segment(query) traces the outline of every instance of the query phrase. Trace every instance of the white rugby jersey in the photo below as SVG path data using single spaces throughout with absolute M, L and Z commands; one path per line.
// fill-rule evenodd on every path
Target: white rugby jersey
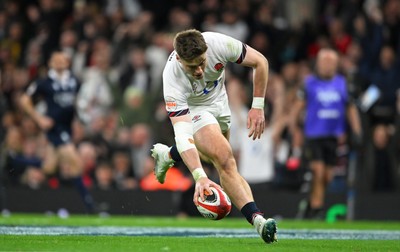
M 170 117 L 182 115 L 189 113 L 189 108 L 193 106 L 203 106 L 225 98 L 226 97 L 225 82 L 225 67 L 228 62 L 232 62 L 241 63 L 245 57 L 246 51 L 245 45 L 240 41 L 228 36 L 219 33 L 211 32 L 204 32 L 202 34 L 208 47 L 206 54 L 207 64 L 204 72 L 203 79 L 199 80 L 194 79 L 191 75 L 186 73 L 182 65 L 176 58 L 176 51 L 172 52 L 169 57 L 163 72 L 163 91 L 166 104 L 166 108 Z

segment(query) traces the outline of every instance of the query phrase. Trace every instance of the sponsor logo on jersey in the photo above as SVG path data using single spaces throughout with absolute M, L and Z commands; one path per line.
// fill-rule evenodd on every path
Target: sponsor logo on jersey
M 75 94 L 72 92 L 60 92 L 54 94 L 53 101 L 61 107 L 65 108 L 74 106 L 75 100 Z
M 339 92 L 338 92 L 335 90 L 325 90 L 317 93 L 317 97 L 316 97 L 319 102 L 324 105 L 327 106 L 332 103 L 339 102 L 341 98 Z
M 219 84 L 220 78 L 219 80 L 211 81 L 207 81 L 206 83 L 206 87 L 204 88 L 202 92 L 203 92 L 203 94 L 207 95 L 209 93 Z
M 175 99 L 171 97 L 167 97 L 165 100 L 166 106 L 167 111 L 175 110 L 177 107 L 177 103 Z

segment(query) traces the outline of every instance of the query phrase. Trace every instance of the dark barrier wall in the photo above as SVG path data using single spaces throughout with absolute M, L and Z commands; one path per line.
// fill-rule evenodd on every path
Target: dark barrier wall
M 100 209 L 112 214 L 133 215 L 152 215 L 173 216 L 179 213 L 182 208 L 182 193 L 178 192 L 162 191 L 151 192 L 135 191 L 91 191 L 98 204 Z M 20 188 L 7 188 L 7 197 L 4 202 L 5 207 L 12 212 L 28 212 L 43 213 L 47 211 L 51 211 L 55 212 L 61 208 L 65 208 L 71 213 L 85 213 L 85 208 L 77 192 L 73 189 L 45 190 L 35 190 Z M 400 195 L 398 194 L 359 194 L 356 199 L 355 214 L 355 220 L 400 220 Z M 280 216 L 284 218 L 295 218 L 299 201 L 305 197 L 305 195 L 291 192 L 261 191 L 255 191 L 254 196 L 260 208 L 264 210 L 267 216 Z M 327 197 L 327 204 L 328 208 L 336 204 L 345 204 L 346 200 L 346 195 L 342 194 L 329 194 Z M 188 194 L 184 200 L 183 206 L 190 214 L 199 216 L 190 198 L 191 194 Z M 238 210 L 233 209 L 230 216 L 241 216 Z

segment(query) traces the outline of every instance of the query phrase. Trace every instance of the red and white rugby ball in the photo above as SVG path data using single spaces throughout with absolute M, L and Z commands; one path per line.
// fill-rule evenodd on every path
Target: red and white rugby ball
M 231 201 L 227 194 L 222 190 L 214 187 L 209 188 L 212 190 L 213 194 L 209 195 L 205 195 L 206 197 L 204 201 L 202 201 L 199 197 L 198 202 L 197 210 L 202 214 L 201 215 L 207 219 L 214 220 L 219 220 L 223 218 L 229 214 L 231 210 L 232 204 L 231 206 Z

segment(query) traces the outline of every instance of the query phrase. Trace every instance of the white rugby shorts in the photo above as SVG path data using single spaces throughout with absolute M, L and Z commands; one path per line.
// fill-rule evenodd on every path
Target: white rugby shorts
M 205 126 L 211 124 L 219 124 L 222 132 L 223 133 L 227 132 L 230 128 L 231 124 L 231 111 L 230 111 L 228 99 L 225 99 L 218 101 L 211 104 L 198 106 L 189 106 L 190 114 L 192 119 L 193 125 L 193 132 L 196 133 L 200 129 Z

